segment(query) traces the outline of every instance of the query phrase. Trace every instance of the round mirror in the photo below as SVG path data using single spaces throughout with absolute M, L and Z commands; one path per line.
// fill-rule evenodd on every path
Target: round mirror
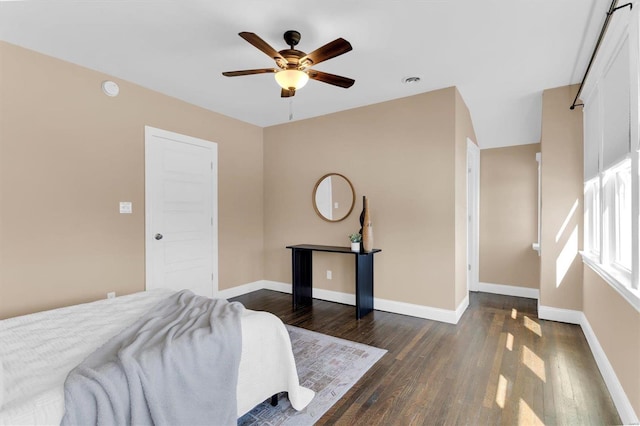
M 313 191 L 313 205 L 316 212 L 322 219 L 331 222 L 336 222 L 344 220 L 352 211 L 355 203 L 355 192 L 351 183 L 345 176 L 337 173 L 329 173 L 318 180 Z

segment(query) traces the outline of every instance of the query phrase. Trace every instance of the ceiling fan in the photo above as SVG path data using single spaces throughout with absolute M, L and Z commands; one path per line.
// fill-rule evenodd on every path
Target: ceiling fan
M 339 56 L 352 50 L 352 45 L 341 37 L 323 46 L 308 54 L 294 48 L 300 41 L 301 36 L 299 32 L 294 30 L 284 32 L 284 40 L 290 48 L 277 51 L 257 35 L 250 32 L 242 32 L 238 35 L 276 61 L 277 68 L 268 68 L 223 72 L 224 76 L 230 77 L 268 73 L 275 73 L 275 79 L 281 87 L 281 97 L 291 97 L 311 79 L 344 88 L 350 88 L 356 80 L 315 70 L 311 67 L 329 59 Z

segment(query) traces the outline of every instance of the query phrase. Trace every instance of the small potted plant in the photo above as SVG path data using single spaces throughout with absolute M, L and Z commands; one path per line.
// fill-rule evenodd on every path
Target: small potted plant
M 363 236 L 359 233 L 353 233 L 348 235 L 351 242 L 351 250 L 355 252 L 359 252 L 360 250 L 360 245 L 362 237 Z

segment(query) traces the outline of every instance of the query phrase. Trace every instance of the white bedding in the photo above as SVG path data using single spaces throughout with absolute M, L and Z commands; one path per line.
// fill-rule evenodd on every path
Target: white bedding
M 172 290 L 155 290 L 136 294 L 27 315 L 0 321 L 0 425 L 35 424 L 59 424 L 64 412 L 64 381 L 69 371 L 102 344 L 133 322 L 162 299 L 172 294 Z M 283 324 L 278 318 L 269 313 L 246 310 L 242 320 L 242 349 L 237 390 L 239 417 L 273 394 L 287 390 L 293 408 L 302 410 L 313 398 L 314 392 L 299 385 L 289 337 Z

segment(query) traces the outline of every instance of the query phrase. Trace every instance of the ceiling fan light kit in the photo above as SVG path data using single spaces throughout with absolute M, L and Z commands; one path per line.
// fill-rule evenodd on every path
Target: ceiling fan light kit
M 275 73 L 275 79 L 282 89 L 280 97 L 291 97 L 311 79 L 339 87 L 348 88 L 354 84 L 355 80 L 337 75 L 317 71 L 311 68 L 319 63 L 346 53 L 352 50 L 352 45 L 341 37 L 323 46 L 308 54 L 294 48 L 299 43 L 301 36 L 298 31 L 291 30 L 284 32 L 284 40 L 290 48 L 277 51 L 254 33 L 242 32 L 238 35 L 272 58 L 278 68 L 268 68 L 223 72 L 223 76 L 232 77 L 256 74 Z
M 284 70 L 280 71 L 275 74 L 275 78 L 277 82 L 283 89 L 290 90 L 298 90 L 305 86 L 309 79 L 308 74 L 303 71 L 292 69 L 288 70 Z

